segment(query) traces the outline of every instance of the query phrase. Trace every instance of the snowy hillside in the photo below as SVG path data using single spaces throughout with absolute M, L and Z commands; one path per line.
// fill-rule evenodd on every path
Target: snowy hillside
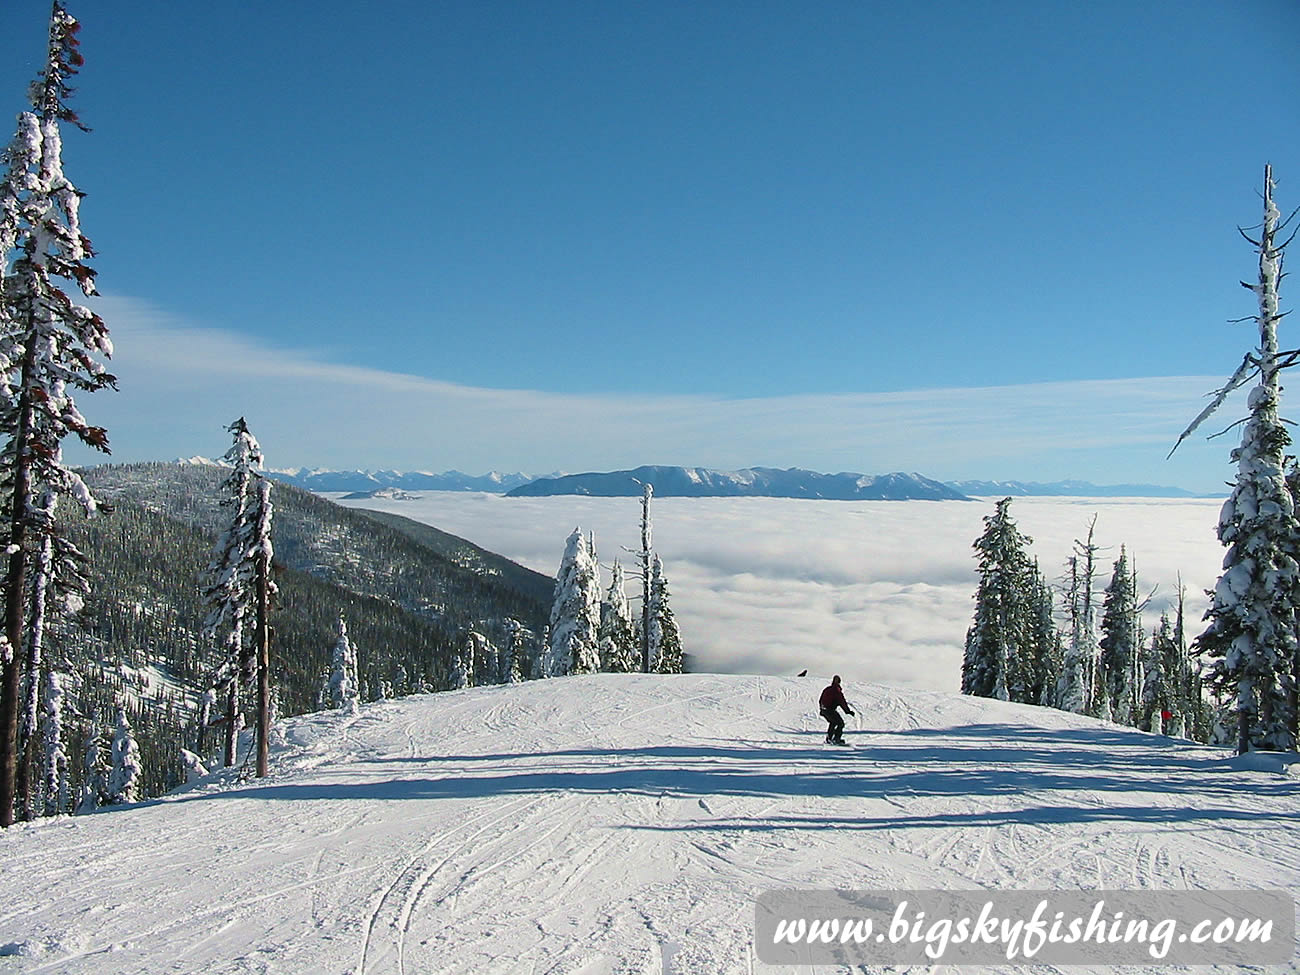
M 1275 772 L 1244 770 L 1218 752 L 1057 712 L 936 693 L 848 683 L 850 750 L 825 747 L 813 705 L 824 678 L 602 675 L 419 696 L 366 706 L 357 718 L 328 713 L 290 720 L 269 780 L 222 787 L 213 782 L 158 802 L 8 829 L 0 835 L 0 973 L 266 972 L 274 975 L 502 973 L 736 973 L 776 971 L 757 962 L 751 944 L 755 895 L 775 888 L 1286 888 L 1300 886 L 1300 780 Z

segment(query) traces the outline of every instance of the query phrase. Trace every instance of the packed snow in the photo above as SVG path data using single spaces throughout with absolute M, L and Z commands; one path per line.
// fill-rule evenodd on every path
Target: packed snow
M 1028 706 L 857 682 L 846 673 L 851 749 L 826 746 L 814 702 L 827 677 L 591 675 L 417 696 L 288 720 L 268 779 L 240 783 L 216 776 L 159 801 L 14 827 L 0 834 L 0 973 L 163 973 L 534 975 L 734 975 L 786 971 L 759 963 L 752 942 L 755 897 L 763 891 L 793 887 L 871 889 L 1285 889 L 1300 886 L 1300 781 L 1281 757 L 1256 769 L 1222 751 Z

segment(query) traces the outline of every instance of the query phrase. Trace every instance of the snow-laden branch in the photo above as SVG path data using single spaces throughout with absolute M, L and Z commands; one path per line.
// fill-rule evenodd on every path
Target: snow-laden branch
M 1213 398 L 1180 436 L 1166 458 L 1171 458 L 1179 445 L 1221 406 L 1231 392 L 1247 383 L 1259 370 L 1259 362 L 1252 354 L 1247 354 L 1238 368 L 1223 387 L 1211 394 Z

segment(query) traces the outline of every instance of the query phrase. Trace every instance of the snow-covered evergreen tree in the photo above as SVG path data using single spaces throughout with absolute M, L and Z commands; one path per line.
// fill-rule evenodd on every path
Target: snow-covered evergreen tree
M 230 464 L 230 473 L 222 484 L 227 497 L 221 503 L 232 511 L 231 522 L 219 540 L 203 580 L 203 593 L 210 609 L 204 630 L 220 641 L 225 658 L 219 673 L 226 704 L 225 764 L 230 767 L 235 761 L 236 730 L 242 713 L 239 703 L 242 688 L 255 688 L 258 719 L 258 775 L 265 775 L 269 711 L 269 666 L 267 644 L 269 602 L 277 590 L 269 575 L 273 556 L 271 533 L 273 512 L 270 498 L 271 482 L 262 475 L 263 458 L 260 446 L 242 417 L 228 427 L 235 440 L 223 459 Z
M 235 730 L 241 690 L 250 684 L 253 676 L 252 608 L 255 566 L 251 557 L 254 547 L 253 506 L 250 502 L 253 479 L 262 468 L 263 460 L 260 446 L 242 417 L 228 428 L 235 440 L 223 458 L 230 466 L 230 472 L 223 482 L 224 497 L 221 504 L 232 513 L 228 526 L 219 539 L 202 582 L 204 596 L 209 608 L 204 631 L 220 642 L 223 660 L 217 675 L 225 704 L 226 738 L 224 762 L 227 767 L 235 764 Z
M 578 527 L 568 539 L 556 580 L 555 597 L 550 619 L 550 642 L 545 660 L 544 675 L 550 677 L 577 674 L 595 673 L 599 670 L 598 635 L 600 619 L 600 593 L 597 567 L 590 555 L 588 539 Z
M 499 653 L 496 647 L 486 635 L 478 630 L 471 629 L 469 633 L 468 658 L 470 686 L 479 686 L 503 682 L 500 677 L 498 665 Z
M 974 621 L 967 634 L 963 664 L 961 692 L 970 695 L 1009 699 L 1009 678 L 1020 649 L 1029 640 L 1030 616 L 1027 594 L 1032 590 L 1032 564 L 1026 551 L 1032 539 L 1020 532 L 1009 512 L 1011 498 L 997 502 L 994 514 L 984 517 L 985 530 L 973 545 L 979 559 Z
M 1107 681 L 1099 680 L 1096 684 L 1091 706 L 1088 713 L 1092 716 L 1104 721 L 1110 722 L 1115 720 L 1115 716 L 1110 695 L 1110 686 Z
M 1041 572 L 1035 559 L 1032 573 L 1034 582 L 1030 595 L 1029 640 L 1027 658 L 1028 665 L 1024 678 L 1024 695 L 1016 700 L 1027 703 L 1056 707 L 1057 679 L 1062 667 L 1062 650 L 1061 637 L 1055 622 L 1052 588 Z
M 52 668 L 47 671 L 44 707 L 44 746 L 43 757 L 44 779 L 44 816 L 56 816 L 68 812 L 68 789 L 67 756 L 64 744 L 64 692 L 60 673 Z
M 48 489 L 42 490 L 33 510 L 34 557 L 27 578 L 27 622 L 25 634 L 25 665 L 23 705 L 19 725 L 19 752 L 25 757 L 19 764 L 16 784 L 18 811 L 21 819 L 30 819 L 34 812 L 33 781 L 38 725 L 42 713 L 48 715 L 48 709 L 38 707 L 38 701 L 47 689 L 39 677 L 49 671 L 44 658 L 47 631 L 54 624 L 75 614 L 84 604 L 83 598 L 89 591 L 89 582 L 84 570 L 85 557 L 69 540 L 57 531 L 55 516 L 58 494 Z M 40 733 L 43 743 L 42 776 L 50 782 L 49 728 Z
M 476 670 L 475 666 L 476 658 L 481 652 L 482 644 L 487 642 L 481 635 L 470 629 L 460 651 L 454 656 L 451 670 L 450 689 L 462 689 L 476 686 Z
M 1294 500 L 1286 480 L 1284 465 L 1290 438 L 1279 412 L 1284 354 L 1278 354 L 1279 286 L 1282 275 L 1281 213 L 1275 203 L 1271 167 L 1266 167 L 1264 179 L 1264 219 L 1259 241 L 1250 240 L 1258 253 L 1258 281 L 1249 287 L 1258 300 L 1259 345 L 1182 437 L 1186 437 L 1228 394 L 1257 374 L 1260 380 L 1248 397 L 1249 416 L 1232 457 L 1238 468 L 1234 489 L 1221 511 L 1217 536 L 1228 549 L 1207 617 L 1210 625 L 1197 641 L 1213 662 L 1211 678 L 1215 686 L 1233 695 L 1237 721 L 1237 748 L 1243 752 L 1252 747 L 1292 751 L 1296 746 L 1297 608 L 1300 604 L 1300 536 Z
M 472 685 L 469 675 L 469 668 L 466 658 L 472 651 L 472 645 L 468 647 L 463 647 L 453 656 L 450 674 L 449 689 L 454 690 L 466 689 Z
M 503 649 L 503 657 L 501 665 L 505 682 L 510 684 L 519 683 L 524 680 L 524 671 L 527 664 L 523 635 L 524 629 L 520 621 L 508 617 L 505 621 L 508 634 L 506 645 Z
M 1137 726 L 1158 733 L 1172 733 L 1164 725 L 1161 714 L 1164 709 L 1176 714 L 1181 711 L 1175 684 L 1176 677 L 1168 669 L 1169 664 L 1176 656 L 1172 624 L 1166 612 L 1163 616 L 1144 652 L 1143 677 Z
M 1024 703 L 1052 705 L 1055 698 L 1055 682 L 1060 669 L 1060 641 L 1055 624 L 1052 591 L 1035 559 L 1030 566 L 1018 610 L 1023 616 L 1023 639 L 999 669 L 1000 679 L 995 685 L 994 697 Z
M 101 741 L 101 730 L 97 712 L 92 712 L 89 720 L 83 762 L 82 782 L 76 810 L 77 814 L 92 812 L 108 801 L 108 775 L 109 771 Z
M 651 575 L 651 604 L 650 623 L 652 668 L 659 673 L 682 673 L 684 668 L 683 652 L 680 635 L 670 603 L 670 595 L 667 578 L 661 558 L 656 554 L 653 560 Z
M 624 673 L 638 670 L 638 644 L 635 627 L 626 593 L 624 573 L 621 564 L 616 559 L 611 570 L 611 582 L 601 606 L 601 622 L 598 641 L 602 671 Z
M 1118 723 L 1132 725 L 1134 721 L 1134 708 L 1137 689 L 1134 685 L 1134 674 L 1138 651 L 1137 640 L 1138 623 L 1137 594 L 1125 547 L 1121 546 L 1120 558 L 1114 563 L 1112 579 L 1105 592 L 1101 628 L 1100 653 L 1098 670 L 1099 678 L 1105 685 L 1106 696 L 1111 708 L 1111 719 Z
M 139 757 L 139 750 L 124 706 L 119 704 L 111 749 L 111 765 L 108 787 L 109 799 L 112 804 L 131 803 L 136 801 L 142 772 Z
M 346 714 L 354 715 L 358 712 L 357 667 L 355 651 L 347 634 L 345 617 L 340 613 L 337 624 L 337 636 L 332 655 L 332 665 L 330 679 L 330 700 L 332 707 L 340 709 Z
M 46 622 L 46 601 L 55 567 L 53 555 L 54 541 L 54 513 L 58 498 L 53 492 L 45 490 L 36 508 L 41 509 L 43 526 L 38 533 L 39 549 L 28 576 L 28 624 L 25 634 L 25 671 L 22 681 L 24 689 L 22 712 L 19 721 L 18 740 L 19 762 L 16 787 L 19 819 L 28 820 L 33 814 L 32 791 L 32 763 L 28 760 L 37 731 L 38 719 L 38 701 L 41 691 L 40 676 L 45 669 L 43 658 Z
M 269 726 L 270 740 L 277 744 L 284 744 L 285 739 L 280 723 L 283 713 L 280 690 L 280 684 L 272 685 L 270 701 Z
M 180 755 L 186 770 L 186 783 L 191 785 L 199 781 L 208 775 L 209 771 L 198 754 L 186 749 L 181 749 Z
M 0 434 L 6 441 L 0 452 L 0 486 L 7 497 L 8 516 L 0 531 L 0 541 L 9 556 L 3 583 L 5 606 L 4 648 L 0 650 L 0 827 L 13 822 L 18 763 L 20 694 L 23 680 L 37 681 L 36 673 L 25 673 L 30 647 L 32 619 L 27 606 L 32 565 L 44 547 L 41 536 L 52 531 L 50 507 L 37 503 L 43 492 L 73 496 L 89 516 L 97 511 L 96 501 L 78 474 L 63 463 L 61 441 L 73 435 L 92 448 L 107 452 L 107 431 L 86 421 L 74 402 L 74 394 L 116 385 L 102 364 L 113 352 L 104 321 L 91 310 L 74 302 L 58 281 L 72 282 L 87 296 L 95 295 L 94 272 L 86 262 L 94 253 L 78 222 L 81 194 L 63 172 L 60 122 L 81 125 L 66 103 L 72 91 L 68 81 L 82 63 L 77 41 L 78 24 L 57 0 L 53 5 L 45 67 L 30 90 L 32 110 L 19 114 L 16 136 L 4 154 L 5 176 L 0 185 Z
M 541 643 L 537 653 L 533 657 L 531 663 L 530 679 L 542 679 L 547 677 L 547 662 L 549 658 L 549 649 L 551 645 L 551 628 L 548 624 L 544 626 Z
M 653 486 L 647 482 L 643 487 L 641 529 L 641 549 L 636 553 L 639 564 L 639 570 L 642 583 L 642 615 L 640 631 L 641 671 L 648 673 L 654 669 L 654 657 L 652 653 L 651 641 L 652 613 L 651 607 L 652 585 L 652 523 L 650 513 L 650 504 L 653 497 Z
M 271 481 L 264 477 L 258 477 L 254 493 L 255 502 L 252 517 L 253 530 L 254 610 L 253 650 L 250 656 L 253 662 L 253 677 L 256 688 L 256 720 L 255 727 L 257 743 L 256 775 L 264 778 L 269 772 L 269 742 L 272 724 L 269 645 L 271 601 L 279 590 L 271 576 L 274 553 L 271 534 L 274 507 L 271 502 Z

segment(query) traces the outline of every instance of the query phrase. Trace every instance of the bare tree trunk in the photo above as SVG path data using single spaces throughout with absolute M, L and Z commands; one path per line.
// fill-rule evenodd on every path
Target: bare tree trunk
M 13 824 L 18 756 L 18 720 L 22 659 L 26 560 L 26 514 L 31 490 L 29 441 L 33 424 L 33 405 L 28 390 L 34 365 L 34 344 L 28 341 L 23 360 L 18 426 L 15 436 L 15 466 L 11 512 L 10 554 L 6 580 L 5 613 L 6 658 L 0 680 L 0 828 Z
M 22 529 L 18 526 L 19 518 L 15 518 L 14 541 L 15 550 L 10 556 L 7 577 L 5 631 L 8 642 L 6 661 L 0 686 L 0 828 L 13 824 L 18 758 L 18 718 L 22 661 L 20 653 L 23 616 L 23 588 L 25 569 L 25 559 L 22 550 Z M 22 491 L 15 489 L 14 507 L 20 511 Z M 20 480 L 26 481 L 25 464 L 20 462 Z
M 235 765 L 236 760 L 237 732 L 236 719 L 238 708 L 238 676 L 237 672 L 231 675 L 227 690 L 226 709 L 225 746 L 224 767 L 231 767 Z
M 206 701 L 206 693 L 205 691 L 204 703 L 200 708 L 195 745 L 195 752 L 202 758 L 207 758 L 207 727 L 211 718 Z
M 20 762 L 17 772 L 17 816 L 27 822 L 35 817 L 32 797 L 33 768 L 36 762 L 35 744 L 38 722 L 41 665 L 43 655 L 47 597 L 54 555 L 52 535 L 55 499 L 48 493 L 43 495 L 40 504 L 46 520 L 40 530 L 41 553 L 33 568 L 30 612 L 26 628 L 26 655 L 27 693 L 21 716 L 19 732 L 19 748 Z
M 1097 517 L 1095 514 L 1090 522 L 1086 544 L 1081 544 L 1076 540 L 1076 549 L 1084 557 L 1082 577 L 1082 597 L 1081 616 L 1084 638 L 1089 654 L 1088 659 L 1084 662 L 1086 679 L 1085 694 L 1089 714 L 1098 692 L 1098 660 L 1094 640 L 1095 631 L 1093 600 L 1096 556 L 1098 548 L 1093 541 Z
M 1300 639 L 1298 639 L 1291 663 L 1291 680 L 1288 692 L 1288 703 L 1291 725 L 1291 735 L 1296 747 L 1300 749 Z
M 1239 708 L 1238 715 L 1238 754 L 1244 754 L 1249 751 L 1250 737 L 1250 722 L 1248 709 L 1243 708 Z
M 40 650 L 38 640 L 28 639 L 24 655 L 25 662 L 26 690 L 20 710 L 17 743 L 17 761 L 15 791 L 15 818 L 20 821 L 31 821 L 34 817 L 32 798 L 32 769 L 34 761 L 34 741 L 38 722 L 37 711 L 39 696 Z
M 269 659 L 269 628 L 268 624 L 269 602 L 269 564 L 264 552 L 257 559 L 257 609 L 256 624 L 258 697 L 257 714 L 257 777 L 265 777 L 268 773 L 268 740 L 270 712 Z
M 643 588 L 642 623 L 642 673 L 651 672 L 650 647 L 651 582 L 651 525 L 649 511 L 653 490 L 651 484 L 645 484 L 643 494 L 643 514 L 641 528 L 641 550 L 638 554 L 640 559 Z
M 32 790 L 33 775 L 36 759 L 36 743 L 34 734 L 29 734 L 24 731 L 23 722 L 20 715 L 18 735 L 15 781 L 14 820 L 21 822 L 32 821 L 35 817 Z

